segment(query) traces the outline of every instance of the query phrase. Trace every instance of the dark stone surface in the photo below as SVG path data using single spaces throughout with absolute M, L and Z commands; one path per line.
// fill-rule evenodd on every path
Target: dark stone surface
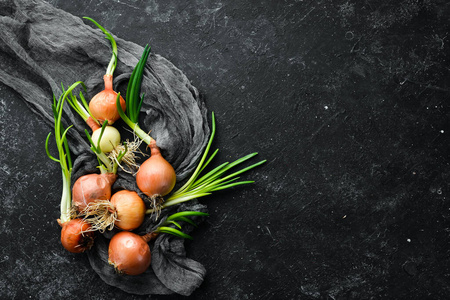
M 154 51 L 166 57 L 182 70 L 205 97 L 208 108 L 216 113 L 218 129 L 215 146 L 221 149 L 217 162 L 227 161 L 257 150 L 268 164 L 242 177 L 257 181 L 254 185 L 223 192 L 201 200 L 209 206 L 211 215 L 194 234 L 194 241 L 187 243 L 188 256 L 204 264 L 208 272 L 203 284 L 189 299 L 446 299 L 450 292 L 450 260 L 449 145 L 450 137 L 449 114 L 449 61 L 450 3 L 442 0 L 364 1 L 173 1 L 75 1 L 51 0 L 52 4 L 77 16 L 91 16 L 119 37 L 144 45 L 150 43 Z M 68 254 L 59 244 L 59 229 L 55 221 L 58 217 L 61 182 L 60 167 L 47 159 L 43 143 L 50 129 L 7 87 L 0 85 L 0 131 L 2 155 L 0 159 L 0 299 L 55 299 L 79 297 L 93 299 L 142 299 L 146 297 L 128 295 L 103 283 L 91 268 L 85 256 Z M 154 297 L 154 299 L 185 299 L 180 296 Z

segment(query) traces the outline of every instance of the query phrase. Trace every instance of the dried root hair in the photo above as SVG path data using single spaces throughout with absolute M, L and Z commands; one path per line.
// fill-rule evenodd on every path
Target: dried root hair
M 77 207 L 74 205 L 72 205 L 69 211 L 70 220 L 75 219 L 79 217 L 79 213 Z
M 163 197 L 160 195 L 155 195 L 151 197 L 149 197 L 147 198 L 150 203 L 151 211 L 150 217 L 155 217 L 155 220 L 159 220 L 158 219 L 161 213 L 162 207 L 165 201 Z
M 128 139 L 125 143 L 121 143 L 114 148 L 108 155 L 109 159 L 117 163 L 118 166 L 124 171 L 131 174 L 134 174 L 133 170 L 137 170 L 139 168 L 139 164 L 136 163 L 136 157 L 137 159 L 136 153 L 140 153 L 141 155 L 145 155 L 140 149 L 140 147 L 142 140 L 134 134 L 134 140 L 130 142 Z M 121 156 L 120 162 L 118 158 Z
M 97 200 L 88 204 L 88 206 L 81 212 L 87 222 L 91 224 L 91 229 L 88 231 L 100 231 L 102 234 L 106 229 L 111 230 L 113 229 L 116 221 L 118 221 L 117 212 L 113 204 L 108 200 Z

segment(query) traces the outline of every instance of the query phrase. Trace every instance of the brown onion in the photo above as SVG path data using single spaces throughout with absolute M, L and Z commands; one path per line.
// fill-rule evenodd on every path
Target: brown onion
M 94 232 L 90 231 L 91 227 L 84 219 L 77 218 L 61 224 L 62 228 L 61 233 L 61 242 L 64 248 L 69 251 L 73 253 L 81 253 L 91 248 L 93 244 L 94 238 Z
M 176 174 L 174 169 L 163 157 L 154 139 L 149 144 L 151 151 L 151 157 L 144 162 L 140 167 L 136 175 L 136 182 L 139 188 L 143 193 L 152 198 L 160 196 L 164 196 L 171 192 L 175 185 L 176 181 Z
M 105 85 L 105 89 L 94 96 L 91 100 L 89 104 L 89 108 L 92 115 L 101 123 L 107 119 L 109 125 L 111 125 L 120 118 L 120 116 L 117 110 L 116 99 L 118 95 L 113 89 L 113 75 L 107 74 L 103 77 Z M 125 112 L 126 107 L 126 103 L 122 96 L 120 96 L 120 105 Z
M 139 275 L 146 271 L 150 265 L 151 261 L 151 255 L 150 248 L 148 245 L 148 235 L 142 237 L 134 233 L 126 231 L 122 231 L 114 235 L 110 242 L 108 252 L 109 256 L 108 260 L 109 264 L 113 265 L 115 269 L 118 273 L 130 275 Z
M 74 183 L 72 190 L 72 200 L 79 212 L 86 208 L 88 204 L 96 200 L 109 200 L 111 197 L 111 187 L 117 178 L 117 174 L 107 173 L 100 174 L 90 174 L 82 176 Z
M 115 226 L 123 230 L 132 230 L 137 228 L 143 223 L 145 215 L 146 209 L 145 203 L 137 193 L 133 191 L 123 190 L 116 193 L 112 196 L 110 201 L 114 208 L 117 213 L 117 219 L 115 222 Z

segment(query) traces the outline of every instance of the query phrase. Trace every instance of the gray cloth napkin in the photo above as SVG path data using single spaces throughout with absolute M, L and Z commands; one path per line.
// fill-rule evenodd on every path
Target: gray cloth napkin
M 52 126 L 53 115 L 51 109 L 52 95 L 61 96 L 61 83 L 66 87 L 80 80 L 87 85 L 86 99 L 90 98 L 103 89 L 103 77 L 111 56 L 110 44 L 102 32 L 81 19 L 56 8 L 41 0 L 0 0 L 0 81 L 9 86 L 19 93 L 31 109 Z M 151 132 L 164 156 L 174 166 L 179 182 L 190 175 L 198 162 L 210 134 L 207 118 L 207 110 L 196 88 L 192 86 L 186 76 L 169 61 L 157 54 L 151 54 L 146 65 L 141 91 L 146 95 L 141 111 L 142 115 L 141 128 Z M 152 267 L 144 274 L 137 276 L 118 276 L 107 263 L 107 246 L 112 233 L 97 236 L 95 246 L 88 254 L 92 267 L 106 283 L 135 294 L 169 294 L 174 292 L 188 296 L 201 283 L 206 272 L 202 265 L 186 257 L 182 240 L 162 234 L 151 245 L 153 257 Z M 75 158 L 72 183 L 81 175 L 96 171 L 97 162 L 89 147 L 84 131 L 87 127 L 81 118 L 66 105 L 64 124 L 75 124 L 69 135 L 70 146 Z M 118 47 L 118 63 L 114 74 L 116 90 L 125 95 L 127 79 L 141 56 L 143 47 L 115 36 Z M 119 171 L 119 177 L 113 187 L 113 191 L 125 188 L 138 191 L 133 176 Z M 182 210 L 195 210 L 206 211 L 206 207 L 195 201 L 163 212 L 159 221 L 163 220 L 170 213 Z M 143 234 L 158 225 L 149 217 L 137 231 Z M 193 229 L 188 226 L 183 231 L 188 233 Z

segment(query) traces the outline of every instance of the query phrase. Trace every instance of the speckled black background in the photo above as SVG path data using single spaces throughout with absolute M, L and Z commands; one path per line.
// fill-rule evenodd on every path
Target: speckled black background
M 204 96 L 208 108 L 216 114 L 218 129 L 214 146 L 221 149 L 217 162 L 231 160 L 256 150 L 268 163 L 242 177 L 256 180 L 255 184 L 220 193 L 202 200 L 209 208 L 211 215 L 194 234 L 194 241 L 186 241 L 188 256 L 204 264 L 208 272 L 202 286 L 186 299 L 447 299 L 450 294 L 450 234 L 449 171 L 450 3 L 444 0 L 237 1 L 113 0 L 87 1 L 50 0 L 52 4 L 77 16 L 90 16 L 119 37 L 144 45 L 150 42 L 153 52 L 163 55 L 181 69 Z M 142 299 L 147 297 L 129 295 L 104 284 L 90 267 L 86 256 L 67 253 L 59 243 L 60 230 L 57 225 L 61 187 L 60 167 L 48 159 L 44 150 L 44 140 L 51 128 L 42 122 L 10 88 L 0 84 L 0 299 Z M 157 296 L 153 299 L 185 299 L 180 296 Z

